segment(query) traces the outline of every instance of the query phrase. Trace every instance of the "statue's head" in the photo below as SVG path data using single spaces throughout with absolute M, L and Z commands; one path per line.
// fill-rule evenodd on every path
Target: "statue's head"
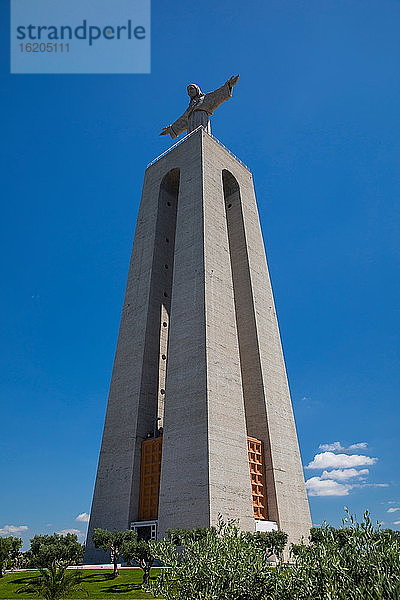
M 187 87 L 187 92 L 190 98 L 192 99 L 198 96 L 203 95 L 199 86 L 195 84 L 189 84 Z

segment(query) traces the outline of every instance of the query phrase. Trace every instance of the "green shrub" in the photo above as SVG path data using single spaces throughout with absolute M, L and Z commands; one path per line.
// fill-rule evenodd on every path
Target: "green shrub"
M 40 575 L 25 586 L 19 589 L 18 592 L 33 592 L 46 600 L 61 600 L 75 591 L 78 590 L 88 595 L 86 590 L 81 585 L 81 577 L 79 572 L 75 571 L 67 571 L 67 566 L 57 567 L 55 563 L 46 568 L 39 568 Z
M 326 525 L 311 530 L 309 542 L 292 546 L 290 563 L 284 563 L 280 560 L 274 569 L 267 561 L 271 555 L 281 556 L 286 540 L 286 535 L 280 531 L 267 534 L 240 532 L 234 522 L 226 523 L 220 522 L 218 527 L 193 531 L 179 530 L 169 532 L 168 539 L 158 542 L 154 547 L 154 555 L 171 568 L 162 572 L 149 586 L 154 595 L 161 595 L 168 600 L 400 600 L 400 533 L 390 530 L 382 530 L 378 525 L 374 525 L 367 511 L 360 523 L 347 514 L 342 527 L 337 529 Z
M 344 519 L 342 528 L 336 529 L 327 525 L 311 531 L 310 544 L 293 546 L 291 552 L 294 563 L 290 571 L 290 576 L 287 580 L 287 597 L 302 600 L 320 599 L 329 600 L 400 600 L 400 537 L 397 532 L 390 530 L 382 530 L 379 526 L 372 523 L 369 513 L 366 512 L 360 524 L 350 514 Z
M 154 548 L 155 555 L 165 564 L 171 567 L 160 574 L 157 579 L 151 582 L 149 588 L 154 595 L 161 595 L 167 600 L 177 599 L 187 600 L 265 600 L 267 593 L 274 592 L 276 585 L 274 571 L 268 564 L 266 559 L 274 553 L 280 554 L 286 541 L 286 535 L 281 532 L 277 535 L 263 534 L 252 534 L 245 532 L 240 532 L 235 522 L 224 523 L 220 521 L 217 528 L 206 528 L 192 532 L 183 530 L 169 532 L 168 540 L 158 541 Z M 182 547 L 177 549 L 178 544 Z

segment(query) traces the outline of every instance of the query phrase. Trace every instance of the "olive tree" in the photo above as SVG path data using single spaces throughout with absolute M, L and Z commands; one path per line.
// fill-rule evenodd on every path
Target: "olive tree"
M 126 562 L 129 564 L 136 562 L 143 571 L 142 586 L 148 585 L 150 578 L 150 572 L 155 560 L 155 550 L 156 544 L 152 544 L 146 540 L 139 540 L 129 540 L 123 543 L 122 554 Z
M 10 563 L 10 566 L 15 566 L 17 560 L 19 555 L 22 544 L 22 539 L 12 536 L 8 536 L 6 537 L 0 537 L 0 577 L 4 576 L 5 569 L 7 568 L 7 564 Z
M 80 564 L 83 558 L 84 546 L 79 543 L 76 535 L 69 533 L 65 535 L 56 533 L 49 535 L 36 535 L 31 540 L 31 548 L 30 550 L 31 562 L 33 566 L 47 568 L 54 564 L 56 567 Z
M 92 538 L 95 547 L 110 553 L 111 562 L 113 563 L 113 577 L 115 578 L 119 575 L 117 565 L 119 556 L 122 555 L 124 544 L 130 541 L 134 541 L 138 538 L 136 532 L 132 530 L 118 531 L 115 530 L 111 531 L 95 528 Z

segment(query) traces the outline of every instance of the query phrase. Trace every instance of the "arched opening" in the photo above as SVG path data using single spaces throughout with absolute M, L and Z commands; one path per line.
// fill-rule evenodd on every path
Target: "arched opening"
M 162 445 L 162 437 L 164 410 L 164 403 L 167 396 L 166 377 L 168 362 L 168 347 L 174 259 L 176 220 L 179 192 L 180 170 L 176 168 L 169 171 L 163 178 L 160 183 L 149 299 L 150 303 L 147 320 L 144 365 L 142 373 L 141 391 L 142 411 L 148 411 L 150 421 L 154 422 L 154 429 L 146 433 L 149 437 L 142 442 L 142 452 L 141 475 L 138 514 L 139 519 L 157 519 Z
M 249 464 L 253 498 L 254 518 L 264 520 L 268 520 L 267 503 L 267 494 L 265 476 L 265 452 L 268 447 L 268 440 L 258 440 L 253 430 L 253 414 L 252 407 L 256 401 L 262 403 L 263 395 L 263 384 L 260 360 L 258 349 L 258 341 L 248 255 L 239 182 L 228 170 L 222 170 L 222 180 L 229 245 L 237 330 L 242 382 L 248 441 Z

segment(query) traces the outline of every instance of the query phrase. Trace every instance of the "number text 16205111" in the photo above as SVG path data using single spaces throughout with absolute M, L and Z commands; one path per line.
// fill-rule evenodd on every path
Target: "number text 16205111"
M 36 43 L 20 43 L 19 46 L 21 52 L 34 53 L 43 53 L 45 52 L 50 53 L 52 52 L 57 53 L 70 52 L 70 43 L 50 43 L 52 42 L 44 43 Z

